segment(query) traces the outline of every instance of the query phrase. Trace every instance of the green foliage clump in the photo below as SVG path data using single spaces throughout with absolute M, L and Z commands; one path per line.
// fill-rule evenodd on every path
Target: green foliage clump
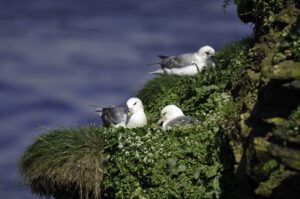
M 100 196 L 101 188 L 101 183 L 103 175 L 103 164 L 105 160 L 105 157 L 103 153 L 103 140 L 97 128 L 92 126 L 88 128 L 54 130 L 45 135 L 39 136 L 33 144 L 27 148 L 20 162 L 20 173 L 24 178 L 26 183 L 31 187 L 33 192 L 45 196 L 50 196 L 61 197 L 61 195 L 78 198 L 97 198 Z
M 255 33 L 256 35 L 260 35 L 268 31 L 275 21 L 275 17 L 287 4 L 291 2 L 295 2 L 295 0 L 234 0 L 234 1 L 237 6 L 238 10 L 238 14 L 240 18 L 243 22 L 247 23 L 251 22 L 255 24 Z M 224 5 L 225 9 L 226 7 L 230 2 L 230 0 L 224 0 Z
M 279 52 L 274 56 L 273 61 L 275 63 L 286 60 L 291 60 L 295 61 L 300 62 L 300 16 L 299 16 L 297 21 L 291 30 L 284 31 L 282 37 L 283 35 L 283 39 L 282 42 L 278 43 L 278 50 Z
M 286 134 L 289 136 L 296 137 L 297 135 L 299 139 L 300 133 L 300 104 L 297 108 L 289 117 L 287 128 Z
M 217 135 L 218 129 L 207 125 L 191 126 L 182 127 L 167 131 L 163 131 L 157 128 L 141 128 L 129 130 L 125 129 L 112 129 L 111 132 L 103 132 L 106 142 L 105 153 L 110 155 L 106 166 L 103 184 L 104 188 L 103 193 L 103 198 L 219 198 L 220 192 L 220 180 L 222 168 L 219 158 L 219 139 Z

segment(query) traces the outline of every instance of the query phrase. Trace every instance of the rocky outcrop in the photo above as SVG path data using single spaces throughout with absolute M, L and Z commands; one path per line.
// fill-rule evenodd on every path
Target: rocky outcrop
M 300 191 L 298 187 L 300 183 L 300 135 L 299 131 L 300 119 L 300 12 L 298 1 L 267 1 L 237 0 L 238 12 L 241 19 L 245 22 L 251 22 L 255 24 L 254 33 L 255 36 L 253 46 L 249 51 L 247 58 L 247 67 L 243 80 L 237 84 L 233 92 L 237 99 L 243 101 L 244 105 L 244 110 L 240 118 L 240 131 L 238 139 L 242 142 L 237 142 L 236 135 L 231 135 L 234 148 L 241 148 L 244 150 L 233 150 L 236 158 L 236 171 L 237 183 L 242 191 L 247 194 L 249 198 L 299 198 Z

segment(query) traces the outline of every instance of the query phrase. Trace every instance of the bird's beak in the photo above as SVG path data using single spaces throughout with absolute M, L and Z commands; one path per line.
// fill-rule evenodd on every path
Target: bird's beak
M 217 61 L 215 55 L 211 55 L 210 58 L 213 62 L 216 62 Z
M 164 119 L 162 118 L 158 120 L 158 121 L 157 123 L 160 127 L 164 121 Z
M 132 109 L 128 109 L 127 107 L 126 112 L 126 113 L 129 117 L 130 116 L 133 114 L 131 110 Z

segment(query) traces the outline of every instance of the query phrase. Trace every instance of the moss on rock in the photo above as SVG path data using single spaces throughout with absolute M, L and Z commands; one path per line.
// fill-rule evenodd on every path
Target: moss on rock
M 299 21 L 300 11 L 296 1 L 256 1 L 256 4 L 248 8 L 242 5 L 249 4 L 249 1 L 236 1 L 240 9 L 245 9 L 249 11 L 256 9 L 256 11 L 249 14 L 247 20 L 255 23 L 255 38 L 253 47 L 250 49 L 247 58 L 247 72 L 243 79 L 247 79 L 250 82 L 241 88 L 239 92 L 240 96 L 244 96 L 244 103 L 246 108 L 242 114 L 240 123 L 242 136 L 246 141 L 243 146 L 243 156 L 244 162 L 238 166 L 240 173 L 236 174 L 252 179 L 245 183 L 239 189 L 247 189 L 250 193 L 254 193 L 253 198 L 261 196 L 268 198 L 282 198 L 286 192 L 285 198 L 297 198 L 298 190 L 294 185 L 300 180 L 298 170 L 300 147 L 298 140 L 299 132 L 299 119 L 291 119 L 298 112 L 300 100 L 298 81 L 299 81 L 299 61 L 298 56 L 299 44 Z M 294 132 L 290 134 L 287 132 Z

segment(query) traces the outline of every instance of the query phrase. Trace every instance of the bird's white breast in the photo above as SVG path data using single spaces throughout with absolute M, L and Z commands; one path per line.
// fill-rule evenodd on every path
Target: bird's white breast
M 180 68 L 176 68 L 166 69 L 166 73 L 170 75 L 187 76 L 193 76 L 197 74 L 199 69 L 200 72 L 203 69 L 204 65 L 202 64 L 197 64 L 197 67 L 196 65 L 192 65 Z M 197 68 L 198 65 L 198 70 Z
M 147 123 L 147 119 L 145 114 L 144 111 L 139 111 L 139 112 L 132 114 L 127 123 L 127 128 L 133 128 L 145 126 Z

